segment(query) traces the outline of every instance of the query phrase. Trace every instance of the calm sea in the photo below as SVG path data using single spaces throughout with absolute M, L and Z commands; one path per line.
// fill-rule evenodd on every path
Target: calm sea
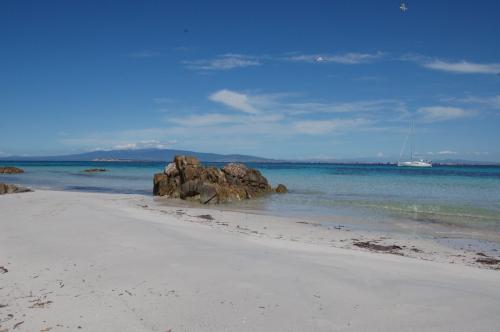
M 479 230 L 494 237 L 500 235 L 500 166 L 436 166 L 430 169 L 400 168 L 388 165 L 291 164 L 270 164 L 250 163 L 249 166 L 259 169 L 273 184 L 284 183 L 291 192 L 285 195 L 275 195 L 254 201 L 243 202 L 235 207 L 266 213 L 314 218 L 325 223 L 343 217 L 351 227 L 367 227 L 375 229 L 390 229 L 397 225 L 400 229 L 423 230 L 431 226 L 434 233 L 439 227 L 453 226 L 457 229 L 468 230 L 472 233 Z M 32 187 L 62 190 L 140 194 L 151 195 L 153 174 L 162 170 L 165 163 L 109 162 L 2 162 L 1 165 L 13 165 L 23 168 L 27 173 L 16 175 L 0 175 L 0 182 L 15 183 Z M 109 172 L 88 174 L 81 171 L 88 168 L 107 168 Z

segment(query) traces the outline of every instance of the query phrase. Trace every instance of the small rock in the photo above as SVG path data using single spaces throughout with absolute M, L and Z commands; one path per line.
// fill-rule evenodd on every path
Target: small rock
M 279 185 L 275 188 L 275 192 L 281 194 L 287 193 L 288 191 L 287 187 L 286 186 L 282 184 L 277 184 Z
M 0 167 L 0 174 L 15 174 L 24 173 L 24 170 L 16 167 Z
M 20 193 L 27 192 L 31 192 L 32 190 L 28 188 L 21 187 L 14 185 L 2 183 L 0 183 L 0 195 L 3 194 Z
M 85 172 L 90 173 L 101 172 L 105 172 L 108 170 L 99 168 L 95 168 L 93 169 L 87 169 L 82 172 Z

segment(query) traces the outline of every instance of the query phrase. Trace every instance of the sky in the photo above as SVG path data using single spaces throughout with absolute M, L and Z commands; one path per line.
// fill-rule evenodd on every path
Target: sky
M 407 12 L 400 11 L 400 1 L 133 1 L 0 1 L 0 155 L 54 155 L 113 149 L 168 148 L 218 153 L 236 153 L 283 159 L 367 159 L 397 161 L 411 121 L 415 127 L 414 142 L 416 155 L 427 160 L 458 159 L 500 161 L 500 1 L 453 1 L 407 0 Z

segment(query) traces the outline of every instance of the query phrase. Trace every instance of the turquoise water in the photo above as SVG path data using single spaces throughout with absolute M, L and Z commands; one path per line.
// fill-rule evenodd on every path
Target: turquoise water
M 325 221 L 331 216 L 352 216 L 372 226 L 381 225 L 388 220 L 405 220 L 429 224 L 451 225 L 474 229 L 482 229 L 500 234 L 500 166 L 437 166 L 430 169 L 399 168 L 391 165 L 288 164 L 248 164 L 258 169 L 274 184 L 285 183 L 291 191 L 285 195 L 276 195 L 255 201 L 243 202 L 237 207 L 303 217 L 317 217 Z M 15 183 L 32 187 L 63 190 L 123 193 L 133 193 L 151 195 L 153 174 L 162 170 L 165 163 L 107 162 L 3 162 L 2 165 L 13 165 L 23 168 L 27 173 L 16 175 L 0 175 L 0 182 Z M 87 168 L 107 168 L 109 172 L 88 174 L 81 171 Z

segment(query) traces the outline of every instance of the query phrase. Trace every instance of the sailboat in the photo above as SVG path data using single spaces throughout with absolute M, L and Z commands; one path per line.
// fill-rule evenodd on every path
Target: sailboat
M 414 157 L 414 145 L 413 140 L 414 130 L 414 126 L 413 122 L 410 122 L 408 135 L 407 136 L 402 147 L 397 165 L 399 167 L 432 167 L 432 162 L 421 159 L 415 160 Z M 410 142 L 410 160 L 408 161 L 401 161 L 402 158 L 407 144 L 409 140 Z

